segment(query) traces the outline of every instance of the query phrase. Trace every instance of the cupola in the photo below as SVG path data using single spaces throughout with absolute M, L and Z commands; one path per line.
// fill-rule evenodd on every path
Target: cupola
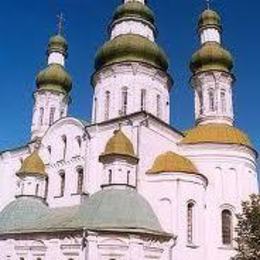
M 169 151 L 158 156 L 155 160 L 152 167 L 147 173 L 150 174 L 171 173 L 179 172 L 180 173 L 187 173 L 196 174 L 199 172 L 198 171 L 192 162 L 187 158 L 183 156 L 170 151 Z
M 22 162 L 22 166 L 16 174 L 19 179 L 18 184 L 18 196 L 29 196 L 38 197 L 43 199 L 47 198 L 46 197 L 47 182 L 48 176 L 46 172 L 45 165 L 38 153 L 38 151 L 35 151 L 30 155 Z
M 105 151 L 100 155 L 99 160 L 104 166 L 103 183 L 102 187 L 129 187 L 134 188 L 136 185 L 136 166 L 138 162 L 138 159 L 134 151 L 133 145 L 129 138 L 125 135 L 121 129 L 114 131 L 113 135 L 108 141 L 105 147 Z

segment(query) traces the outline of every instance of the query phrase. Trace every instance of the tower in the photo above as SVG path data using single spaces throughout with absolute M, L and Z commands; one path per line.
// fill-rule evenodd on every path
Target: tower
M 110 39 L 98 50 L 95 61 L 95 71 L 92 78 L 92 84 L 94 89 L 93 104 L 92 123 L 100 122 L 141 111 L 145 111 L 155 116 L 164 122 L 169 123 L 169 113 L 170 107 L 169 92 L 173 83 L 167 72 L 168 66 L 167 58 L 164 52 L 155 42 L 156 36 L 156 30 L 154 14 L 150 8 L 146 5 L 146 1 L 142 0 L 135 1 L 131 0 L 126 0 L 116 10 L 109 28 Z
M 48 45 L 47 55 L 48 59 L 48 63 L 47 67 L 38 74 L 36 79 L 36 83 L 37 89 L 34 95 L 35 102 L 33 112 L 32 124 L 31 131 L 32 139 L 35 139 L 37 137 L 42 137 L 48 128 L 56 121 L 63 117 L 66 117 L 68 112 L 68 107 L 70 99 L 69 97 L 69 93 L 72 87 L 72 80 L 69 74 L 65 69 L 65 61 L 67 57 L 68 44 L 65 38 L 62 35 L 58 34 L 50 38 Z
M 18 196 L 27 196 L 39 198 L 44 200 L 46 199 L 47 187 L 47 181 L 48 177 L 45 171 L 45 166 L 37 151 L 34 151 L 33 153 L 24 160 L 20 169 L 16 174 L 19 180 L 18 181 Z
M 193 54 L 190 64 L 190 68 L 193 74 L 191 81 L 192 86 L 195 92 L 195 114 L 196 124 L 218 123 L 222 123 L 230 125 L 233 125 L 234 117 L 233 112 L 232 89 L 234 78 L 232 74 L 233 62 L 231 54 L 222 46 L 221 39 L 221 35 L 222 29 L 220 16 L 214 10 L 206 9 L 201 15 L 199 19 L 198 28 L 199 37 L 200 37 L 201 46 L 199 50 Z

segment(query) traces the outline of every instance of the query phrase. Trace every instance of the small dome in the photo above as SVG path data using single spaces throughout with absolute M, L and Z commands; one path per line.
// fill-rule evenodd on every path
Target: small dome
M 133 61 L 146 63 L 150 65 L 166 71 L 168 69 L 168 65 L 167 58 L 165 54 L 161 48 L 155 43 L 140 35 L 130 34 L 124 34 L 116 37 L 112 40 L 105 43 L 101 49 L 97 53 L 95 61 L 95 66 L 96 70 L 97 70 L 104 66 L 109 65 L 120 62 L 129 61 Z
M 212 10 L 208 9 L 201 14 L 198 24 L 199 30 L 204 28 L 211 27 L 215 27 L 215 28 L 220 30 L 221 28 L 221 18 L 218 14 L 218 13 Z
M 232 144 L 244 145 L 245 146 L 252 147 L 251 141 L 250 140 L 247 135 L 240 130 L 232 126 L 230 126 L 226 124 L 208 124 L 204 125 L 199 125 L 192 129 L 187 131 L 185 136 L 180 143 L 184 144 L 188 144 L 209 143 Z
M 58 64 L 51 64 L 45 69 L 40 72 L 37 77 L 36 82 L 38 89 L 41 89 L 54 91 L 58 92 L 67 93 L 71 90 L 72 86 L 72 80 L 70 76 L 66 70 L 65 71 L 64 67 Z
M 143 19 L 153 24 L 154 22 L 154 14 L 152 10 L 146 5 L 136 1 L 131 1 L 133 2 L 128 2 L 119 6 L 116 10 L 113 17 L 113 20 L 115 20 L 127 17 L 134 17 Z
M 0 213 L 0 234 L 3 233 L 21 232 L 24 229 L 28 229 L 40 218 L 48 214 L 49 210 L 46 204 L 42 201 L 36 198 L 30 197 L 20 197 L 6 206 Z
M 196 168 L 190 160 L 185 157 L 172 152 L 167 152 L 163 154 L 158 156 L 155 160 L 152 168 L 147 172 L 150 174 L 154 174 L 166 172 L 177 172 L 194 173 L 198 173 L 198 172 Z
M 231 54 L 226 50 L 218 43 L 214 42 L 207 42 L 196 52 L 193 55 L 190 64 L 190 68 L 193 73 L 197 73 L 209 71 L 214 70 L 220 71 L 229 72 L 232 70 L 233 66 L 233 59 Z
M 103 190 L 93 194 L 79 210 L 79 215 L 74 217 L 74 221 L 82 224 L 91 230 L 109 231 L 143 233 L 148 233 L 160 234 L 164 233 L 158 219 L 149 203 L 139 194 L 135 191 L 129 190 L 114 190 Z
M 68 45 L 68 44 L 65 38 L 62 36 L 58 34 L 50 38 L 48 45 L 48 53 L 55 52 L 59 52 L 65 55 L 67 55 Z
M 44 163 L 38 154 L 36 151 L 34 152 L 24 160 L 20 169 L 17 173 L 17 175 L 41 175 L 46 176 L 45 167 Z
M 115 130 L 112 138 L 110 138 L 106 145 L 104 153 L 101 156 L 101 157 L 109 155 L 118 155 L 127 156 L 131 157 L 136 158 L 133 145 L 132 143 L 126 135 L 120 130 Z

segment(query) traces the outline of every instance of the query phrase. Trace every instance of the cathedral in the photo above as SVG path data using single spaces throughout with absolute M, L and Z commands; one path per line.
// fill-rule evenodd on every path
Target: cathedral
M 50 38 L 47 49 L 47 65 L 37 76 L 34 95 L 34 106 L 32 110 L 31 139 L 23 146 L 0 152 L 0 260 L 222 260 L 230 260 L 235 253 L 235 238 L 236 215 L 241 209 L 241 202 L 254 193 L 258 193 L 257 168 L 257 153 L 247 135 L 235 126 L 232 94 L 235 77 L 232 71 L 234 65 L 231 53 L 222 46 L 222 22 L 219 14 L 208 7 L 199 15 L 197 32 L 200 44 L 190 60 L 191 78 L 190 82 L 194 97 L 194 125 L 184 132 L 170 125 L 170 94 L 174 82 L 168 71 L 168 62 L 166 54 L 156 42 L 157 32 L 154 13 L 144 0 L 125 0 L 115 10 L 108 28 L 109 38 L 97 51 L 91 83 L 93 87 L 92 117 L 88 122 L 69 115 L 70 95 L 73 85 L 72 79 L 65 66 L 68 55 L 68 42 L 60 32 Z

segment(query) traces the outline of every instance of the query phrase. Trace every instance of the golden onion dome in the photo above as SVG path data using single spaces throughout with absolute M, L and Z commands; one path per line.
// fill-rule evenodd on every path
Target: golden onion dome
M 36 80 L 36 84 L 39 90 L 47 90 L 65 93 L 67 93 L 71 90 L 72 86 L 72 80 L 70 76 L 63 66 L 59 64 L 50 64 L 50 65 L 39 73 Z
M 115 37 L 113 40 L 106 42 L 103 46 L 98 52 L 96 56 L 95 63 L 95 69 L 97 70 L 105 66 L 110 65 L 116 63 L 127 61 L 131 61 L 142 62 L 158 68 L 165 71 L 168 69 L 168 63 L 167 58 L 163 50 L 155 43 L 140 35 L 132 34 L 126 34 Z
M 198 24 L 199 30 L 210 27 L 212 27 L 220 30 L 221 28 L 221 18 L 218 13 L 212 10 L 208 9 L 207 9 L 200 15 Z
M 48 46 L 48 54 L 52 53 L 53 52 L 58 52 L 66 56 L 67 55 L 68 45 L 67 41 L 66 40 L 62 35 L 58 34 L 59 35 L 52 36 L 49 41 Z
M 129 157 L 136 158 L 135 151 L 134 153 L 134 148 L 132 143 L 126 135 L 120 130 L 115 130 L 114 133 L 113 137 L 110 138 L 106 145 L 104 153 L 102 153 L 101 157 L 115 155 L 127 156 Z
M 190 144 L 209 143 L 228 144 L 232 144 L 243 145 L 248 147 L 252 147 L 252 144 L 248 136 L 240 130 L 232 126 L 226 124 L 222 124 L 212 123 L 211 124 L 199 125 L 194 128 L 190 130 L 186 131 L 185 136 L 180 143 L 185 144 Z
M 137 1 L 131 1 L 133 2 L 128 2 L 121 5 L 117 8 L 114 14 L 113 19 L 114 21 L 120 19 L 124 18 L 133 17 L 146 20 L 147 21 L 153 24 L 155 19 L 154 18 L 154 14 L 153 12 L 148 6 Z
M 17 176 L 32 175 L 48 176 L 47 175 L 45 171 L 45 165 L 41 158 L 40 157 L 37 151 L 34 151 L 33 153 L 24 160 L 20 169 L 17 173 Z
M 214 70 L 226 72 L 228 72 L 228 73 L 232 70 L 233 66 L 233 60 L 232 56 L 229 51 L 225 50 L 219 43 L 215 42 L 206 42 L 198 51 L 193 54 L 190 64 L 190 68 L 193 73 L 197 73 L 209 71 Z
M 148 172 L 150 174 L 156 174 L 166 172 L 175 172 L 194 173 L 198 173 L 198 171 L 191 161 L 187 158 L 173 152 L 166 152 L 166 153 L 159 155 L 155 160 L 152 167 Z

